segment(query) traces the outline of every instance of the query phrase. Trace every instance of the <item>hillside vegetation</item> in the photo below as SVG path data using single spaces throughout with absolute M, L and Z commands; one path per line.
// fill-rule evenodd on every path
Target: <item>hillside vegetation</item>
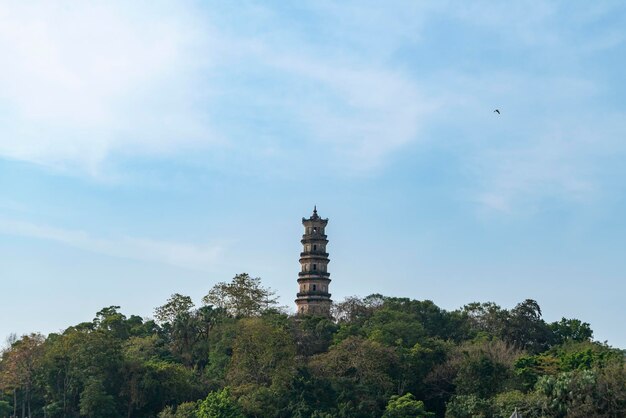
M 272 292 L 262 286 L 260 280 L 241 273 L 230 282 L 217 284 L 205 297 L 201 307 L 195 307 L 190 297 L 175 294 L 162 306 L 155 309 L 154 319 L 123 315 L 117 305 L 101 309 L 91 322 L 77 324 L 56 335 L 33 334 L 11 339 L 2 352 L 0 362 L 0 417 L 18 416 L 39 417 L 149 417 L 170 418 L 193 417 L 312 417 L 397 418 L 420 417 L 509 417 L 515 408 L 525 417 L 626 417 L 626 376 L 624 352 L 593 340 L 589 324 L 571 318 L 547 324 L 542 318 L 540 306 L 533 300 L 522 301 L 510 311 L 492 303 L 471 303 L 456 311 L 445 311 L 432 302 L 384 296 L 351 297 L 333 306 L 333 318 L 289 316 L 280 310 Z

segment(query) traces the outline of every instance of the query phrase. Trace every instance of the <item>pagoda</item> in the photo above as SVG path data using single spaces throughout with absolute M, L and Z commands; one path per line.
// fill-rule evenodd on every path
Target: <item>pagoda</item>
M 296 301 L 298 315 L 315 315 L 330 316 L 331 296 L 329 292 L 330 274 L 327 269 L 329 260 L 326 248 L 328 242 L 325 229 L 329 219 L 322 219 L 318 214 L 315 206 L 311 218 L 302 218 L 302 223 L 304 227 L 304 234 L 301 241 L 304 250 L 300 254 L 301 269 L 298 279 L 299 290 Z

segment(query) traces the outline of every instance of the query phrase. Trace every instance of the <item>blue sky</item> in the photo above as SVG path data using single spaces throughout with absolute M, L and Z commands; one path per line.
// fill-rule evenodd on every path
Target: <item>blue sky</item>
M 473 301 L 494 301 L 509 309 L 526 298 L 537 299 L 548 322 L 571 316 L 591 323 L 596 339 L 626 348 L 624 327 L 626 282 L 626 82 L 626 7 L 620 2 L 326 2 L 0 2 L 0 7 L 0 285 L 0 337 L 34 331 L 52 332 L 91 318 L 103 306 L 121 305 L 124 313 L 148 316 L 175 291 L 199 300 L 215 284 L 243 271 L 259 277 L 293 310 L 302 228 L 299 221 L 317 204 L 321 215 L 329 218 L 331 290 L 334 299 L 374 293 L 431 300 L 449 310 Z

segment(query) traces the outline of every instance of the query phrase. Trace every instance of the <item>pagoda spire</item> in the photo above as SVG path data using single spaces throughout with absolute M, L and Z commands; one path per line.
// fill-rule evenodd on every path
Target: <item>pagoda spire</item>
M 313 213 L 311 219 L 319 219 L 319 216 L 317 212 L 316 205 L 314 205 L 314 208 Z

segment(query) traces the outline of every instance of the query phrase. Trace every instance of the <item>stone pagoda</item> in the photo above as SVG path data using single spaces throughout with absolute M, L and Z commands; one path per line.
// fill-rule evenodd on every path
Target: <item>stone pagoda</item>
M 307 219 L 302 217 L 302 223 L 304 227 L 304 234 L 301 241 L 304 250 L 300 254 L 301 271 L 298 278 L 299 290 L 295 302 L 297 306 L 297 313 L 301 315 L 320 315 L 329 316 L 331 304 L 329 289 L 330 277 L 327 268 L 329 260 L 326 248 L 328 241 L 324 231 L 329 219 L 320 219 L 315 206 L 312 216 Z

